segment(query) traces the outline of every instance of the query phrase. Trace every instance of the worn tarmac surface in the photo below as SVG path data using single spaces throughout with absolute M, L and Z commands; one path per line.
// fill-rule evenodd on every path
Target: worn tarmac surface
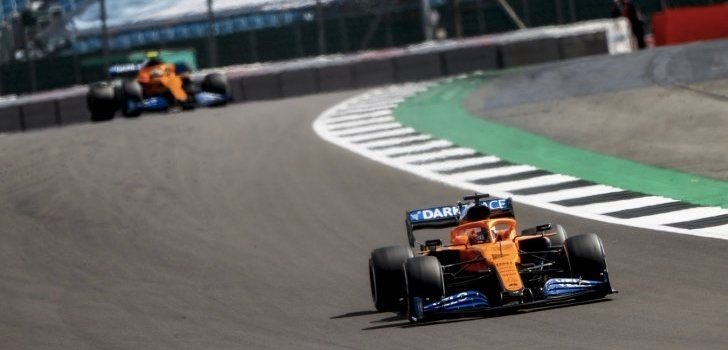
M 369 293 L 367 266 L 369 250 L 383 245 L 406 244 L 403 220 L 406 209 L 454 202 L 463 194 L 460 190 L 433 183 L 365 159 L 320 140 L 311 129 L 312 120 L 326 108 L 355 93 L 349 92 L 240 105 L 173 115 L 159 115 L 22 134 L 0 135 L 0 343 L 4 349 L 368 349 L 509 347 L 514 348 L 723 349 L 728 341 L 728 241 L 701 238 L 608 225 L 523 206 L 515 207 L 523 227 L 545 222 L 560 222 L 572 233 L 598 232 L 605 243 L 613 285 L 621 292 L 601 302 L 493 317 L 445 321 L 413 327 L 400 315 L 374 312 Z
M 467 99 L 465 107 L 475 115 L 542 135 L 566 144 L 643 163 L 728 181 L 728 111 L 728 39 L 694 44 L 653 49 L 627 55 L 590 57 L 515 70 L 491 80 Z

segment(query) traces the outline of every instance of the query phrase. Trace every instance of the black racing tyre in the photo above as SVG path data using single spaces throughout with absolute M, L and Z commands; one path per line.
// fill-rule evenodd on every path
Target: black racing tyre
M 566 230 L 562 226 L 557 224 L 556 227 L 556 235 L 551 236 L 547 237 L 549 249 L 558 249 L 562 247 L 568 237 Z
M 401 301 L 406 297 L 406 287 L 404 279 L 404 270 L 403 265 L 406 260 L 414 255 L 409 247 L 395 246 L 390 246 L 376 249 L 371 252 L 371 256 L 369 262 L 369 272 L 371 292 L 375 307 L 379 311 L 396 311 L 404 305 Z
M 437 258 L 433 256 L 419 256 L 408 259 L 405 263 L 404 267 L 406 277 L 408 297 L 433 298 L 440 298 L 445 295 L 444 278 L 441 264 Z
M 596 234 L 592 233 L 567 238 L 564 245 L 567 260 L 572 277 L 590 280 L 603 280 L 607 271 L 606 260 L 602 242 Z
M 142 87 L 137 81 L 131 80 L 126 80 L 121 83 L 121 90 L 120 88 L 121 96 L 121 111 L 124 116 L 128 118 L 133 118 L 137 117 L 141 114 L 142 110 L 139 108 L 134 109 L 130 109 L 129 103 L 141 103 L 143 100 L 143 92 Z
M 228 81 L 225 75 L 221 73 L 212 73 L 205 76 L 202 82 L 201 87 L 203 91 L 205 91 L 220 94 L 225 96 L 229 96 L 230 89 L 229 86 Z
M 115 112 L 118 107 L 118 103 L 114 95 L 114 89 L 111 85 L 104 83 L 97 83 L 90 85 L 87 95 L 87 105 L 91 116 L 91 120 L 95 122 L 105 121 L 113 119 Z

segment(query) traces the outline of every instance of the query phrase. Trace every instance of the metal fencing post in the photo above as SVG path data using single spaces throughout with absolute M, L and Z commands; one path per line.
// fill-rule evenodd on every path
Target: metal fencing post
M 394 37 L 392 27 L 391 9 L 391 5 L 386 7 L 384 16 L 386 17 L 384 18 L 385 24 L 385 32 L 386 46 L 391 47 L 395 46 L 394 41 Z
M 338 19 L 339 27 L 339 31 L 340 43 L 341 47 L 340 52 L 346 52 L 349 50 L 349 46 L 348 31 L 346 20 L 344 15 L 343 14 L 339 14 L 339 21 Z
M 477 12 L 476 17 L 478 25 L 478 33 L 481 34 L 485 34 L 486 32 L 486 25 L 483 6 L 483 1 L 485 0 L 477 0 L 476 3 L 476 10 Z
M 3 92 L 3 77 L 4 67 L 6 59 L 4 37 L 5 30 L 3 24 L 3 27 L 0 27 L 0 96 L 2 96 Z
M 431 9 L 430 5 L 429 0 L 421 0 L 421 8 L 422 24 L 424 36 L 425 41 L 433 41 L 433 27 L 431 17 Z
M 531 26 L 531 20 L 530 11 L 529 0 L 522 0 L 523 15 L 524 21 L 527 26 Z
M 30 83 L 30 87 L 32 92 L 37 92 L 37 78 L 35 61 L 33 57 L 32 48 L 29 32 L 29 28 L 25 27 L 24 30 L 24 36 L 26 48 L 25 50 L 26 54 L 26 58 L 28 61 L 29 77 Z
M 215 17 L 213 6 L 213 0 L 207 0 L 207 9 L 208 31 L 207 35 L 208 53 L 208 67 L 217 67 L 218 63 L 218 54 L 216 38 Z
M 248 31 L 249 41 L 249 48 L 251 55 L 251 61 L 254 62 L 258 62 L 259 59 L 258 50 L 257 36 L 255 30 L 252 29 Z
M 293 33 L 295 42 L 295 46 L 298 58 L 299 57 L 303 57 L 304 55 L 304 49 L 302 41 L 302 35 L 301 31 L 300 24 L 299 22 L 295 22 L 293 25 Z
M 556 9 L 557 21 L 558 24 L 563 24 L 564 22 L 564 18 L 563 13 L 562 4 L 561 0 L 554 0 L 554 5 Z
M 102 53 L 103 57 L 104 73 L 108 81 L 110 79 L 109 64 L 109 51 L 108 34 L 107 17 L 106 4 L 106 0 L 100 0 L 100 11 L 102 26 Z
M 325 33 L 324 10 L 320 0 L 316 0 L 316 9 L 317 27 L 318 41 L 319 55 L 324 55 L 327 53 L 327 49 Z
M 575 0 L 567 0 L 569 1 L 570 19 L 571 22 L 575 22 L 577 21 L 576 8 L 574 1 Z
M 462 18 L 460 11 L 460 1 L 458 0 L 452 0 L 453 2 L 453 12 L 455 32 L 457 38 L 461 38 L 463 37 L 463 33 Z

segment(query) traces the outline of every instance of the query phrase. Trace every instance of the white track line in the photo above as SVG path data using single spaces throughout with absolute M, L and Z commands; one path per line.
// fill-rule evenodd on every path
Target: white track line
M 416 155 L 410 156 L 406 156 L 397 158 L 398 161 L 404 163 L 412 163 L 430 160 L 441 159 L 454 156 L 466 155 L 471 154 L 477 153 L 472 149 L 460 148 L 456 148 L 425 154 Z
M 429 135 L 411 135 L 417 130 L 402 126 L 398 129 L 381 131 L 365 129 L 366 134 L 346 137 L 330 132 L 327 123 L 341 121 L 354 121 L 380 112 L 379 116 L 391 115 L 392 111 L 379 111 L 350 114 L 349 106 L 355 106 L 365 112 L 368 103 L 383 103 L 388 98 L 406 98 L 429 87 L 431 83 L 421 83 L 373 90 L 332 107 L 319 116 L 313 124 L 313 128 L 317 134 L 325 140 L 370 159 L 431 180 L 440 182 L 469 191 L 485 192 L 498 197 L 512 197 L 516 202 L 560 213 L 565 213 L 587 219 L 628 226 L 711 238 L 728 239 L 728 225 L 692 230 L 677 228 L 664 225 L 695 220 L 728 214 L 728 210 L 714 207 L 703 207 L 687 209 L 630 219 L 622 219 L 604 215 L 600 213 L 639 208 L 645 206 L 672 202 L 672 199 L 653 196 L 574 207 L 565 207 L 551 202 L 623 191 L 622 189 L 604 185 L 593 185 L 533 195 L 513 195 L 509 191 L 572 181 L 576 178 L 557 174 L 547 175 L 525 180 L 500 183 L 492 185 L 479 185 L 464 180 L 474 178 L 476 174 L 488 176 L 505 170 L 498 168 L 472 172 L 464 176 L 456 173 L 451 175 L 438 173 L 476 165 L 498 162 L 498 157 L 486 155 L 476 156 L 477 151 L 467 148 L 455 148 L 420 154 L 393 158 L 366 147 L 372 147 L 401 144 L 406 142 L 430 139 Z M 506 167 L 525 171 L 536 169 L 527 165 Z M 460 159 L 448 159 L 453 157 L 473 154 L 474 158 Z M 412 164 L 424 161 L 434 161 L 427 164 Z
M 511 166 L 506 166 L 482 170 L 475 170 L 451 175 L 451 178 L 457 181 L 472 181 L 476 180 L 508 175 L 511 175 L 534 170 L 537 168 L 527 165 L 513 165 Z
M 411 128 L 407 127 L 402 127 L 401 129 L 391 130 L 380 132 L 346 138 L 346 140 L 353 143 L 360 142 L 377 139 L 379 138 L 393 136 L 404 135 L 415 132 L 415 130 Z
M 392 123 L 387 123 L 375 125 L 359 127 L 351 128 L 345 130 L 333 131 L 333 133 L 340 137 L 344 137 L 362 134 L 372 132 L 386 130 L 390 130 L 396 128 L 402 127 L 402 125 L 396 122 L 390 122 Z
M 598 203 L 574 207 L 575 209 L 582 210 L 597 214 L 602 214 L 624 210 L 633 209 L 655 205 L 663 204 L 673 202 L 677 202 L 676 200 L 664 197 L 654 196 L 647 197 L 643 197 L 631 199 L 621 200 L 604 203 Z
M 405 143 L 409 142 L 422 141 L 432 139 L 430 135 L 415 135 L 413 136 L 407 136 L 400 138 L 388 140 L 384 140 L 367 142 L 358 144 L 362 147 L 370 149 L 377 147 L 383 147 L 394 146 Z
M 571 176 L 558 174 L 554 174 L 550 175 L 546 175 L 524 180 L 499 183 L 491 186 L 498 191 L 507 192 L 524 189 L 549 185 L 553 185 L 578 180 L 577 178 Z
M 693 231 L 702 232 L 700 233 L 710 234 L 714 232 L 728 232 L 728 224 L 724 225 L 718 226 L 693 230 Z
M 471 166 L 485 164 L 494 163 L 500 161 L 501 159 L 497 157 L 493 156 L 481 156 L 481 157 L 459 160 L 445 161 L 433 164 L 423 165 L 423 167 L 432 171 L 448 171 Z
M 605 185 L 591 185 L 593 186 L 588 186 L 540 194 L 522 196 L 525 198 L 539 202 L 555 202 L 563 200 L 571 199 L 603 194 L 618 192 L 622 191 L 622 189 Z
M 423 151 L 435 148 L 443 147 L 452 145 L 452 143 L 448 141 L 444 140 L 434 140 L 426 143 L 412 146 L 407 146 L 395 148 L 392 148 L 380 151 L 376 151 L 381 154 L 389 156 L 397 154 L 404 154 L 408 153 L 413 152 Z
M 361 120 L 365 118 L 372 118 L 384 116 L 391 116 L 391 110 L 380 110 L 382 111 L 366 112 L 358 113 L 339 117 L 334 119 L 330 119 L 331 125 L 337 125 L 334 123 L 349 121 Z
M 338 124 L 330 124 L 329 127 L 330 130 L 336 130 L 340 129 L 342 130 L 355 127 L 363 126 L 380 124 L 394 121 L 394 119 L 391 115 L 389 116 L 384 116 L 375 118 L 365 119 L 361 119 L 347 122 Z
M 635 222 L 644 223 L 669 224 L 696 220 L 721 215 L 728 214 L 728 210 L 716 207 L 698 207 L 676 211 L 630 219 L 630 221 Z

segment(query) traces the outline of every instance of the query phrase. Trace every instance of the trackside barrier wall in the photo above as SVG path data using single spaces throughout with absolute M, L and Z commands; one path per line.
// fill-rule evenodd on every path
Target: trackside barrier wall
M 20 106 L 14 105 L 12 106 L 0 107 L 0 132 L 11 132 L 22 131 L 22 125 L 20 111 Z
M 443 75 L 441 60 L 441 53 L 437 52 L 432 53 L 414 54 L 407 54 L 394 58 L 396 81 L 401 82 L 416 81 L 432 79 L 439 77 Z
M 544 38 L 525 41 L 520 41 L 502 44 L 500 48 L 502 67 L 505 68 L 549 62 L 561 59 L 557 38 Z
M 321 92 L 333 91 L 350 89 L 354 87 L 353 77 L 352 76 L 352 65 L 347 63 L 348 64 L 337 64 L 318 68 L 318 75 L 319 87 Z
M 57 106 L 61 125 L 66 125 L 89 122 L 91 121 L 90 114 L 87 107 L 87 101 L 85 96 L 71 96 L 66 98 L 57 100 Z
M 388 58 L 378 59 L 364 60 L 353 64 L 353 73 L 354 83 L 356 87 L 367 87 L 381 85 L 390 84 L 395 82 L 394 66 L 392 59 Z
M 283 97 L 282 92 L 280 74 L 279 72 L 272 72 L 263 74 L 246 76 L 242 77 L 242 88 L 244 97 L 244 101 L 250 101 L 276 99 Z
M 444 75 L 452 75 L 472 72 L 478 70 L 491 70 L 499 68 L 499 50 L 494 44 L 489 46 L 479 46 L 460 48 L 443 52 L 442 56 Z
M 20 107 L 22 120 L 23 130 L 30 130 L 53 127 L 60 125 L 60 118 L 56 100 L 51 100 L 25 104 Z
M 318 80 L 318 68 L 299 68 L 301 69 L 287 70 L 283 71 L 280 76 L 281 82 L 281 92 L 283 97 L 287 97 L 305 95 L 320 92 Z
M 567 59 L 593 55 L 605 54 L 608 53 L 607 42 L 607 37 L 605 32 L 595 33 L 562 37 L 558 39 L 559 50 L 561 59 Z
M 323 57 L 295 61 L 225 68 L 234 102 L 266 100 L 324 92 L 367 87 L 410 81 L 424 80 L 481 70 L 488 70 L 540 63 L 595 54 L 629 52 L 627 29 L 624 20 L 600 20 L 559 27 L 546 27 L 456 41 L 426 43 L 404 49 L 393 49 L 345 56 Z M 0 101 L 0 132 L 11 132 L 84 122 L 90 121 L 90 114 L 86 109 L 86 87 L 78 87 L 58 92 L 48 92 L 22 97 L 16 101 Z
M 246 101 L 245 95 L 243 79 L 240 77 L 228 77 L 228 83 L 230 88 L 233 101 Z

